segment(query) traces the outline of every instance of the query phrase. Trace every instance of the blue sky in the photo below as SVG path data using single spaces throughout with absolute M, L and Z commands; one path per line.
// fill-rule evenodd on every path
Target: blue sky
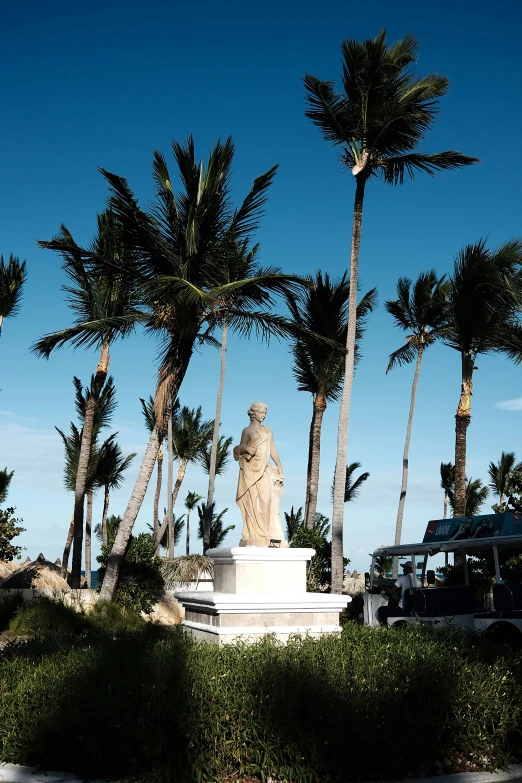
M 202 159 L 215 139 L 232 134 L 237 147 L 234 184 L 239 199 L 255 176 L 280 163 L 259 234 L 262 261 L 290 272 L 310 273 L 319 268 L 341 275 L 348 265 L 354 178 L 340 167 L 335 153 L 304 116 L 303 73 L 338 80 L 340 43 L 345 38 L 372 37 L 385 25 L 392 41 L 411 30 L 420 40 L 419 72 L 437 71 L 449 77 L 452 86 L 441 107 L 440 120 L 425 142 L 424 150 L 458 149 L 483 161 L 468 170 L 420 178 L 395 190 L 375 181 L 367 190 L 360 261 L 361 290 L 378 287 L 380 305 L 370 319 L 354 387 L 348 461 L 358 460 L 371 475 L 359 499 L 345 509 L 345 552 L 360 571 L 368 566 L 367 553 L 393 539 L 400 483 L 402 453 L 413 368 L 406 367 L 385 375 L 388 354 L 402 342 L 382 304 L 394 296 L 397 279 L 431 268 L 447 273 L 459 248 L 486 235 L 492 246 L 521 233 L 520 208 L 522 105 L 520 101 L 522 9 L 518 1 L 482 2 L 348 2 L 267 2 L 244 9 L 244 4 L 199 2 L 194 12 L 182 3 L 93 0 L 88 4 L 5 0 L 0 13 L 1 106 L 0 141 L 0 252 L 28 259 L 28 277 L 21 315 L 5 322 L 0 344 L 0 466 L 16 470 L 8 502 L 15 504 L 28 529 L 21 539 L 29 555 L 61 556 L 73 500 L 63 487 L 63 453 L 54 425 L 67 429 L 74 416 L 72 376 L 87 380 L 96 365 L 96 352 L 60 350 L 47 361 L 35 358 L 28 349 L 37 337 L 71 323 L 60 287 L 64 280 L 58 255 L 37 248 L 36 239 L 50 239 L 63 221 L 79 242 L 88 242 L 107 195 L 98 165 L 125 176 L 142 202 L 152 197 L 151 162 L 154 148 L 169 154 L 170 141 L 193 134 Z M 296 390 L 287 345 L 231 340 L 222 418 L 223 432 L 237 440 L 247 422 L 246 411 L 254 399 L 264 400 L 286 474 L 282 509 L 303 505 L 311 397 Z M 403 541 L 421 539 L 428 519 L 443 515 L 438 465 L 454 457 L 454 415 L 460 390 L 459 357 L 449 349 L 438 345 L 428 352 L 421 375 L 410 457 L 410 477 Z M 497 356 L 479 360 L 468 441 L 468 475 L 486 480 L 488 462 L 499 458 L 501 450 L 517 450 L 522 416 L 522 370 Z M 139 333 L 113 348 L 111 368 L 120 403 L 113 422 L 124 450 L 143 454 L 146 441 L 138 400 L 154 391 L 155 345 Z M 205 416 L 212 418 L 220 363 L 216 350 L 206 349 L 194 357 L 180 395 L 183 404 L 202 405 Z M 330 486 L 336 452 L 337 405 L 331 404 L 324 417 L 319 510 L 330 515 Z M 237 526 L 226 543 L 238 543 L 241 517 L 235 505 L 236 465 L 217 484 L 217 506 L 230 508 L 226 521 Z M 123 513 L 138 464 L 111 502 L 111 512 Z M 183 490 L 205 491 L 205 478 L 200 469 L 189 469 Z M 148 494 L 136 527 L 144 530 L 152 515 L 152 492 Z M 101 517 L 101 500 L 95 500 L 95 518 Z

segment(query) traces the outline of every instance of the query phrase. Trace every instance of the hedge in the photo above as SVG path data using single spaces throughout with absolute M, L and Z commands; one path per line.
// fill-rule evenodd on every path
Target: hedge
M 451 769 L 457 758 L 490 769 L 519 759 L 522 724 L 522 659 L 516 651 L 497 651 L 485 639 L 471 638 L 457 632 L 407 628 L 400 631 L 371 629 L 347 623 L 340 638 L 296 639 L 285 647 L 268 638 L 253 645 L 219 647 L 193 642 L 180 631 L 167 632 L 145 627 L 140 632 L 108 632 L 85 627 L 68 637 L 57 635 L 7 647 L 0 657 L 0 760 L 64 770 L 81 775 L 163 783 L 167 781 L 211 781 L 246 776 L 292 781 L 393 779 Z

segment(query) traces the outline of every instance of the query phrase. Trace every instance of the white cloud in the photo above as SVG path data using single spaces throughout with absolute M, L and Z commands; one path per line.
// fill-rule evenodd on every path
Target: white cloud
M 515 411 L 522 411 L 522 397 L 516 399 L 501 401 L 494 406 L 499 409 Z

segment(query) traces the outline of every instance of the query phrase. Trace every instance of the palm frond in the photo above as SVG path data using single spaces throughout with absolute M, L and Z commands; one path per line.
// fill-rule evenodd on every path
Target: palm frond
M 377 168 L 381 171 L 385 182 L 395 186 L 403 183 L 406 175 L 413 181 L 417 172 L 424 172 L 433 177 L 438 172 L 444 170 L 451 170 L 470 165 L 481 161 L 477 158 L 466 156 L 459 152 L 450 150 L 444 152 L 431 154 L 421 153 L 411 153 L 387 158 L 377 164 Z
M 20 262 L 16 256 L 10 254 L 8 264 L 5 263 L 3 256 L 0 256 L 0 317 L 6 318 L 15 316 L 19 312 L 21 301 L 23 286 L 26 280 L 26 261 Z

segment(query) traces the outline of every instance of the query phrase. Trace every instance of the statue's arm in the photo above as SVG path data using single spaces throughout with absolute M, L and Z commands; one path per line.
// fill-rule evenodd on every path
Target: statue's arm
M 251 457 L 255 455 L 256 449 L 248 445 L 249 437 L 248 428 L 245 428 L 242 433 L 241 441 L 239 445 L 235 446 L 233 450 L 234 459 L 237 461 L 241 455 L 248 455 Z
M 282 465 L 277 451 L 275 445 L 274 440 L 272 435 L 271 442 L 270 455 L 272 459 L 277 467 L 280 475 L 283 479 L 284 475 Z

